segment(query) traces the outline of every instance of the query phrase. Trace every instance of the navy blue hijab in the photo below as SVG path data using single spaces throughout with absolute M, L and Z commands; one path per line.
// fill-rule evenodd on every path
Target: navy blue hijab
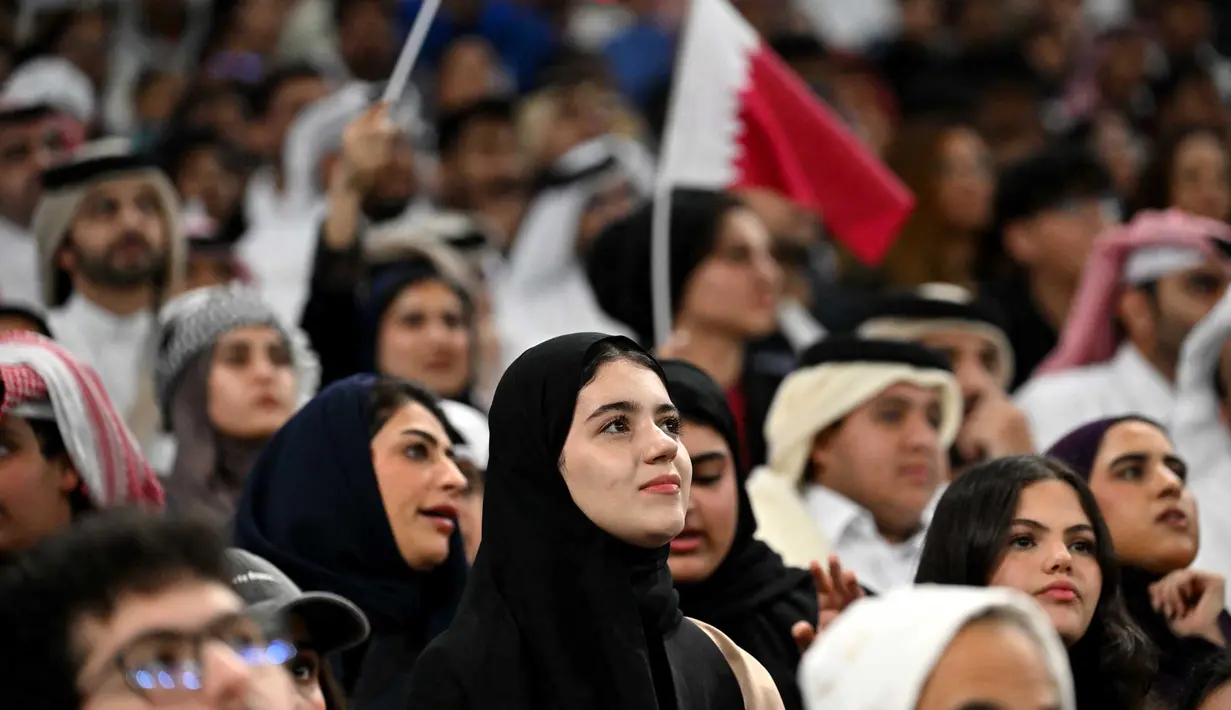
M 384 507 L 371 460 L 369 427 L 372 420 L 371 391 L 376 379 L 370 375 L 357 375 L 335 382 L 321 392 L 283 426 L 268 443 L 248 477 L 235 519 L 236 545 L 271 561 L 305 590 L 331 591 L 353 601 L 370 619 L 374 632 L 411 637 L 421 647 L 450 624 L 464 586 L 467 568 L 460 534 L 454 533 L 446 562 L 430 572 L 414 571 L 400 554 Z M 428 407 L 455 436 L 438 406 Z

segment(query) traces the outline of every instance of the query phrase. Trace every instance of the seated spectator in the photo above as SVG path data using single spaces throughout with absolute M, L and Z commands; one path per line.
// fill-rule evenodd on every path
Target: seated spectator
M 297 653 L 283 664 L 293 677 L 297 689 L 313 710 L 345 710 L 344 700 L 326 658 L 329 654 L 351 648 L 365 640 L 370 632 L 369 623 L 361 611 L 348 600 L 327 592 L 304 592 L 282 572 L 266 560 L 243 550 L 232 548 L 225 551 L 232 588 L 244 601 L 253 616 L 271 636 L 284 632 Z
M 49 339 L 31 332 L 0 333 L 0 558 L 5 558 L 69 527 L 91 512 L 112 507 L 133 506 L 161 509 L 164 491 L 133 437 L 104 391 L 95 372 Z
M 0 645 L 0 679 L 4 686 L 4 706 L 12 710 L 87 710 L 106 707 L 121 710 L 155 707 L 221 709 L 299 710 L 300 698 L 283 663 L 296 652 L 285 633 L 268 634 L 245 610 L 242 600 L 230 589 L 221 539 L 200 523 L 158 518 L 131 512 L 102 514 L 59 536 L 50 538 L 19 558 L 0 578 L 0 627 L 6 630 Z
M 1065 650 L 1045 615 L 1031 599 L 1021 592 L 950 586 L 924 585 L 894 591 L 883 597 L 860 600 L 843 613 L 809 649 L 800 667 L 800 681 L 807 710 L 935 710 L 987 708 L 1026 710 L 1076 710 L 1072 678 Z

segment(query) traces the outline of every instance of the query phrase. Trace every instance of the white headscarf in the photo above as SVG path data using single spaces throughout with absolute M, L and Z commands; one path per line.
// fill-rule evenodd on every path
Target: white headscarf
M 1169 422 L 1169 429 L 1178 450 L 1188 461 L 1191 483 L 1209 478 L 1224 477 L 1231 473 L 1231 431 L 1219 416 L 1219 402 L 1214 387 L 1214 376 L 1223 344 L 1231 337 L 1231 291 L 1192 329 L 1183 344 L 1176 379 L 1176 405 Z
M 441 400 L 440 405 L 450 423 L 464 439 L 465 452 L 481 472 L 487 470 L 490 433 L 488 419 L 483 413 L 471 406 L 451 400 Z
M 825 559 L 832 543 L 824 538 L 805 503 L 800 488 L 817 435 L 894 384 L 904 382 L 942 390 L 942 419 L 939 435 L 942 450 L 952 445 L 962 421 L 963 405 L 959 384 L 951 372 L 937 369 L 926 369 L 903 363 L 867 361 L 863 362 L 832 362 L 798 369 L 783 381 L 776 392 L 767 416 L 764 429 L 768 450 L 768 462 L 751 473 L 747 486 L 750 501 L 758 521 L 757 537 L 778 552 L 789 566 L 807 567 L 812 560 Z
M 1013 589 L 928 585 L 898 589 L 882 596 L 862 599 L 844 611 L 803 656 L 800 668 L 800 683 L 807 710 L 915 710 L 919 698 L 934 669 L 957 634 L 971 621 L 990 614 L 999 614 L 1020 625 L 1038 645 L 1059 691 L 1061 710 L 1076 710 L 1073 682 L 1067 653 L 1050 620 L 1032 599 Z
M 644 149 L 634 142 L 608 135 L 575 146 L 552 166 L 553 173 L 584 176 L 541 191 L 530 205 L 506 261 L 492 280 L 493 309 L 502 347 L 502 364 L 506 366 L 527 349 L 550 338 L 572 332 L 591 331 L 628 335 L 628 330 L 610 317 L 599 307 L 584 268 L 576 254 L 578 231 L 586 203 L 618 170 L 640 195 L 647 195 L 653 179 L 652 170 Z M 613 169 L 590 173 L 608 162 Z

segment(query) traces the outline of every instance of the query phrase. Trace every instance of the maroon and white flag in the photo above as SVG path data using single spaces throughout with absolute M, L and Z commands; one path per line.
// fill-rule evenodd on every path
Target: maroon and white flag
M 861 260 L 872 265 L 881 262 L 914 207 L 914 195 L 843 124 L 840 118 L 778 57 L 727 0 L 692 0 L 682 39 L 670 113 L 664 136 L 659 176 L 663 188 L 679 186 L 717 189 L 770 188 L 819 213 L 836 239 Z

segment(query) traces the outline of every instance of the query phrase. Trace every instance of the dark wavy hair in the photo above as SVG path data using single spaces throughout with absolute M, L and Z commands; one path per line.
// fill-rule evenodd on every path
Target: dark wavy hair
M 929 527 L 915 582 L 924 583 L 986 586 L 1005 553 L 1021 492 L 1032 484 L 1052 480 L 1063 482 L 1073 489 L 1095 532 L 1095 557 L 1101 571 L 1102 584 L 1098 603 L 1086 634 L 1068 649 L 1077 692 L 1078 708 L 1104 707 L 1131 710 L 1143 709 L 1156 668 L 1156 651 L 1149 639 L 1129 615 L 1120 591 L 1120 573 L 1107 525 L 1086 482 L 1058 460 L 1035 456 L 1016 456 L 979 464 L 954 481 L 941 497 Z

